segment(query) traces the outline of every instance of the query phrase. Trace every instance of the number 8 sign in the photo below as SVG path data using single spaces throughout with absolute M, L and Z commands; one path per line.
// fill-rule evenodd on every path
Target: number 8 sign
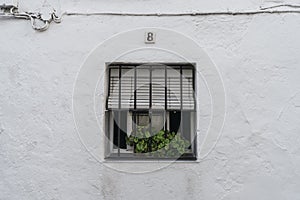
M 145 35 L 145 43 L 148 44 L 154 44 L 155 42 L 156 37 L 155 39 L 156 34 L 153 32 L 146 32 Z

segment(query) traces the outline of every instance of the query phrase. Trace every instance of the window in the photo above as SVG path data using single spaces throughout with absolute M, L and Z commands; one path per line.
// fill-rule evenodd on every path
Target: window
M 108 67 L 107 79 L 108 83 L 105 120 L 106 126 L 106 135 L 108 139 L 107 146 L 106 158 L 129 159 L 172 159 L 195 160 L 196 156 L 195 151 L 196 147 L 195 140 L 196 101 L 195 94 L 195 67 L 191 64 L 156 64 L 152 63 L 144 64 L 110 63 Z

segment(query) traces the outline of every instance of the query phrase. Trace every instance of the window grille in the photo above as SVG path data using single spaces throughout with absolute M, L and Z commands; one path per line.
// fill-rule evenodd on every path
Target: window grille
M 195 159 L 195 149 L 196 143 L 192 140 L 195 136 L 196 105 L 195 90 L 195 67 L 191 64 L 156 64 L 152 63 L 142 64 L 112 63 L 108 67 L 108 92 L 106 106 L 107 111 L 106 118 L 106 134 L 109 139 L 107 157 L 112 158 L 154 158 L 165 159 L 172 158 L 172 156 L 167 156 L 162 154 L 158 156 L 151 155 L 151 147 L 157 149 L 153 141 L 153 136 L 160 131 L 164 131 L 166 137 L 167 132 L 175 133 L 175 135 L 181 135 L 184 140 L 190 142 L 190 146 L 186 147 L 186 152 L 180 155 L 180 159 Z M 128 137 L 131 135 L 137 135 L 137 130 L 143 126 L 145 131 L 150 133 L 149 140 L 147 138 L 147 154 L 140 156 L 135 156 L 136 152 L 132 148 L 128 148 Z

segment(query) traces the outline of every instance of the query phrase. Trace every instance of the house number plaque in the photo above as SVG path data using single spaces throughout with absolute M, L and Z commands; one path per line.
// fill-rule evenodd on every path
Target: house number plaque
M 156 34 L 153 32 L 146 32 L 145 35 L 145 43 L 148 44 L 154 44 L 156 39 Z

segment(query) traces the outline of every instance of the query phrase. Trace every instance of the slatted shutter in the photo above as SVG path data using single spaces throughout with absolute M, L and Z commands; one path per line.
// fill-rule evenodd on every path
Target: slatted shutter
M 174 68 L 162 65 L 154 66 L 141 66 L 122 68 L 122 67 L 110 69 L 109 85 L 109 92 L 107 108 L 110 109 L 150 109 L 150 102 L 152 102 L 152 109 L 181 110 L 191 110 L 195 109 L 195 97 L 193 83 L 194 85 L 193 69 L 181 67 Z

